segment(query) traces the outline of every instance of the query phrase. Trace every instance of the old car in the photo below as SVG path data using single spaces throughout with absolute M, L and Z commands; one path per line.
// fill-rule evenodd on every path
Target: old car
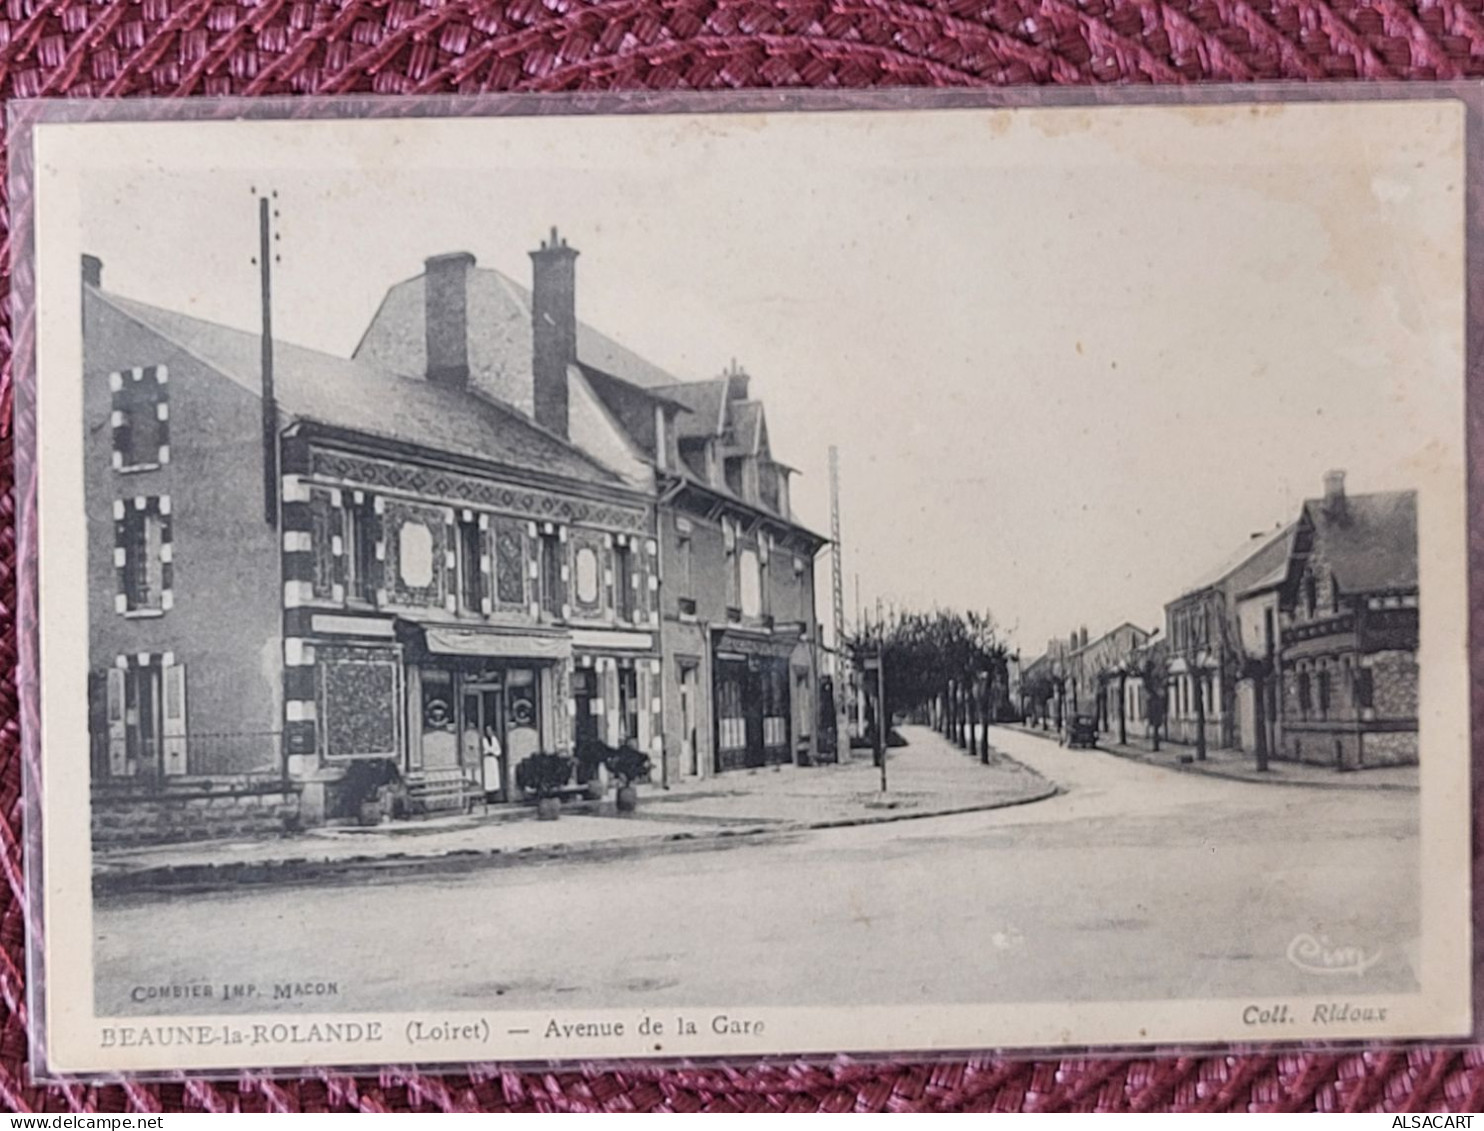
M 1067 746 L 1077 748 L 1092 748 L 1096 746 L 1097 738 L 1097 730 L 1095 717 L 1088 715 L 1078 714 L 1071 718 L 1068 725 Z

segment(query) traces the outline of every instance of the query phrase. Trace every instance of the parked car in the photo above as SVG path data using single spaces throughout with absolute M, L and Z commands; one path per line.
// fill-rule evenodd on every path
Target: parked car
M 1097 742 L 1097 734 L 1096 719 L 1089 715 L 1078 714 L 1072 717 L 1069 723 L 1067 743 L 1069 747 L 1094 748 Z

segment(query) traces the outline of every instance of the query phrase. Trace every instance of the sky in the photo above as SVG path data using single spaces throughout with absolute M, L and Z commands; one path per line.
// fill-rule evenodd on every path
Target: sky
M 799 469 L 793 500 L 800 521 L 829 533 L 828 446 L 839 445 L 847 612 L 861 604 L 988 609 L 1028 657 L 1079 626 L 1163 625 L 1163 607 L 1251 535 L 1291 521 L 1331 467 L 1346 470 L 1351 492 L 1413 487 L 1422 467 L 1462 465 L 1462 200 L 1460 120 L 1446 104 L 1370 105 L 551 119 L 91 126 L 87 183 L 78 248 L 103 258 L 105 290 L 249 329 L 258 319 L 254 188 L 277 190 L 281 260 L 275 279 L 275 327 L 284 340 L 348 355 L 391 284 L 418 273 L 426 256 L 460 249 L 525 281 L 530 251 L 553 224 L 578 250 L 578 316 L 687 381 L 715 376 L 735 357 L 765 403 L 774 454 Z M 821 555 L 819 615 L 829 622 L 828 553 Z

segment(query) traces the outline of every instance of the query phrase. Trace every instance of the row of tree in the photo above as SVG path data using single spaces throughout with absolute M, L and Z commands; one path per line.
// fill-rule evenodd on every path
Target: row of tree
M 845 642 L 858 672 L 869 655 L 881 658 L 885 705 L 878 704 L 875 680 L 862 681 L 871 705 L 871 726 L 903 716 L 932 725 L 951 740 L 988 762 L 987 724 L 1000 718 L 1009 710 L 1009 652 L 992 614 L 937 609 L 927 612 L 891 611 L 853 635 Z

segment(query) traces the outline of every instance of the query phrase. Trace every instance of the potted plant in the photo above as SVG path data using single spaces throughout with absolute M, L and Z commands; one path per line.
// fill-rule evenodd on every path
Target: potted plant
M 606 792 L 606 781 L 602 772 L 613 752 L 610 747 L 596 739 L 586 739 L 577 747 L 576 758 L 578 783 L 585 785 L 587 799 L 596 801 L 601 800 Z
M 612 752 L 607 761 L 608 770 L 617 781 L 616 806 L 619 812 L 632 812 L 637 808 L 638 798 L 636 783 L 648 775 L 653 764 L 647 755 L 630 745 L 625 745 Z
M 571 757 L 557 753 L 537 753 L 531 755 L 521 762 L 517 769 L 518 781 L 522 788 L 534 794 L 537 800 L 537 817 L 542 820 L 556 820 L 560 813 L 560 791 L 566 787 L 572 775 L 574 763 Z
M 339 787 L 344 808 L 360 825 L 369 827 L 378 825 L 393 814 L 396 801 L 404 792 L 397 765 L 387 759 L 353 761 L 347 768 Z

